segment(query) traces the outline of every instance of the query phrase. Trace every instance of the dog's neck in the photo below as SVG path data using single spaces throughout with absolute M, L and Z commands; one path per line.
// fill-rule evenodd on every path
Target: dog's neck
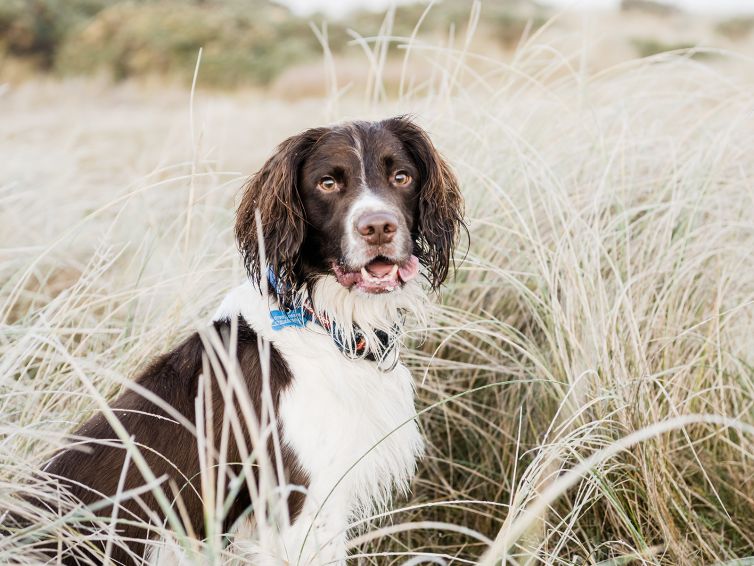
M 329 333 L 340 350 L 348 357 L 376 361 L 382 368 L 391 368 L 397 363 L 404 330 L 404 324 L 407 318 L 421 326 L 426 326 L 427 297 L 419 281 L 410 281 L 397 290 L 389 293 L 369 294 L 345 287 L 332 275 L 319 276 L 310 286 L 300 288 L 292 297 L 288 294 L 277 298 L 276 305 L 270 311 L 274 329 L 292 326 L 305 327 L 309 320 L 320 325 Z M 276 278 L 270 270 L 268 277 L 270 291 L 275 295 L 280 289 Z
M 407 317 L 418 322 L 420 326 L 425 322 L 427 309 L 427 296 L 418 280 L 410 281 L 400 289 L 389 293 L 369 294 L 349 289 L 341 285 L 334 276 L 326 275 L 319 278 L 312 287 L 312 304 L 317 315 L 326 317 L 345 330 L 358 327 L 366 334 L 368 339 L 373 338 L 375 332 L 379 331 L 388 333 L 403 332 L 404 321 Z
M 303 329 L 310 324 L 318 324 L 331 334 L 336 345 L 348 357 L 376 361 L 383 371 L 387 371 L 397 363 L 402 339 L 405 333 L 404 321 L 424 329 L 429 308 L 426 294 L 418 281 L 410 281 L 399 290 L 390 293 L 370 295 L 345 288 L 332 276 L 323 276 L 313 283 L 310 297 L 303 289 L 294 295 L 293 301 L 282 304 L 278 301 L 272 283 L 267 291 L 249 281 L 230 292 L 225 298 L 215 314 L 213 320 L 231 319 L 239 314 L 243 316 L 247 323 L 264 338 L 274 342 L 280 330 L 295 328 Z M 352 346 L 364 339 L 366 348 L 353 352 Z

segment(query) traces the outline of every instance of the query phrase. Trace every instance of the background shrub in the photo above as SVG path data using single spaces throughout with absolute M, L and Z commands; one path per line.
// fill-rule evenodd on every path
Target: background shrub
M 258 10 L 251 6 L 224 5 L 219 11 L 213 3 L 190 4 L 179 2 L 161 2 L 153 4 L 119 3 L 100 12 L 78 32 L 70 35 L 64 43 L 56 60 L 56 69 L 64 74 L 80 74 L 105 70 L 116 79 L 155 74 L 191 80 L 199 49 L 203 47 L 202 76 L 208 84 L 219 86 L 234 86 L 241 83 L 266 84 L 279 70 L 295 62 L 313 57 L 317 52 L 316 39 L 304 21 L 293 17 L 283 8 Z
M 50 68 L 62 43 L 68 34 L 110 4 L 113 0 L 3 0 L 0 4 L 0 48 L 10 54 L 23 57 L 32 57 L 41 68 Z
M 153 75 L 191 82 L 199 49 L 203 49 L 201 72 L 203 83 L 217 87 L 232 87 L 242 85 L 266 85 L 288 68 L 306 63 L 320 57 L 322 49 L 308 22 L 320 25 L 327 19 L 320 15 L 302 19 L 284 7 L 267 0 L 29 0 L 9 0 L 0 6 L 0 53 L 31 61 L 40 71 L 52 70 L 62 75 L 104 73 L 116 80 Z M 531 21 L 535 28 L 545 23 L 544 11 L 528 0 L 485 2 L 482 7 L 482 36 L 507 48 L 515 45 Z M 334 54 L 343 53 L 357 34 L 369 39 L 379 34 L 386 14 L 363 11 L 351 14 L 345 21 L 328 22 L 328 43 Z M 422 22 L 421 33 L 426 36 L 446 36 L 449 32 L 462 33 L 468 24 L 472 3 L 467 1 L 441 3 L 430 11 Z M 396 8 L 389 35 L 393 37 L 410 37 L 426 8 L 422 3 Z M 389 55 L 399 54 L 399 50 L 391 43 Z

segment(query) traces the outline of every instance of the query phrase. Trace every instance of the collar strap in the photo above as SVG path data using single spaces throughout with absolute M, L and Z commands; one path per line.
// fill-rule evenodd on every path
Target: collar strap
M 398 362 L 398 339 L 382 330 L 376 330 L 375 334 L 379 343 L 378 348 L 368 348 L 365 334 L 358 325 L 353 325 L 353 339 L 346 340 L 335 323 L 331 321 L 324 315 L 317 315 L 314 309 L 310 298 L 306 297 L 302 305 L 298 306 L 290 305 L 282 305 L 280 309 L 271 310 L 269 313 L 273 332 L 289 328 L 305 328 L 307 323 L 314 322 L 323 328 L 332 338 L 334 343 L 345 356 L 351 359 L 364 359 L 377 362 L 383 371 L 391 371 Z M 268 280 L 271 286 L 275 291 L 279 290 L 277 279 L 270 269 L 268 269 Z M 382 363 L 387 360 L 389 365 L 383 368 Z M 396 324 L 396 334 L 398 329 Z

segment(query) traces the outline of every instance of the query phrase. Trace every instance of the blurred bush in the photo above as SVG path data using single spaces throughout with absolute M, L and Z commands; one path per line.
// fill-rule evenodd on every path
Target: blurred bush
M 79 74 L 103 70 L 108 72 L 116 79 L 154 74 L 190 79 L 193 74 L 199 48 L 203 48 L 201 74 L 203 83 L 220 87 L 268 83 L 280 69 L 318 54 L 318 43 L 305 21 L 292 17 L 286 9 L 263 2 L 236 4 L 225 3 L 220 10 L 215 2 L 185 3 L 172 1 L 148 4 L 120 3 L 101 11 L 83 28 L 70 35 L 62 45 L 55 64 L 57 70 L 65 74 Z
M 744 39 L 750 35 L 754 29 L 754 17 L 750 16 L 739 16 L 719 22 L 716 27 L 716 31 L 722 35 L 730 39 L 735 41 Z
M 680 9 L 676 6 L 672 4 L 656 0 L 622 0 L 620 4 L 620 9 L 625 12 L 630 11 L 635 11 L 658 16 L 671 16 L 680 13 Z
M 633 38 L 632 43 L 638 54 L 642 58 L 667 52 L 690 50 L 698 46 L 698 44 L 691 42 L 674 42 L 670 43 L 654 38 Z M 701 58 L 710 56 L 705 52 L 694 52 L 690 54 L 692 58 Z
M 501 44 L 505 47 L 513 47 L 522 37 L 528 26 L 532 31 L 542 26 L 547 20 L 547 11 L 532 0 L 490 0 L 482 2 L 478 33 Z M 427 13 L 422 23 L 421 34 L 447 35 L 452 28 L 458 33 L 466 29 L 471 13 L 472 1 L 455 0 L 442 2 L 435 5 Z M 343 35 L 347 26 L 365 35 L 372 35 L 378 32 L 386 15 L 362 10 L 353 14 L 343 23 L 335 27 L 331 35 L 337 47 L 346 39 Z M 392 31 L 392 36 L 409 37 L 427 8 L 426 3 L 419 2 L 400 6 L 396 10 Z
M 113 2 L 109 0 L 1 0 L 0 5 L 0 49 L 9 54 L 21 57 L 31 57 L 37 65 L 46 69 L 52 66 L 57 52 L 66 35 Z
M 229 87 L 247 84 L 266 85 L 286 69 L 319 57 L 322 49 L 309 26 L 309 20 L 322 21 L 323 17 L 299 18 L 284 7 L 267 0 L 0 0 L 0 54 L 29 60 L 40 70 L 68 74 L 104 73 L 117 80 L 154 74 L 191 81 L 199 48 L 203 48 L 201 76 L 203 86 Z M 483 3 L 479 34 L 507 48 L 517 43 L 527 29 L 539 27 L 545 22 L 544 12 L 529 0 L 498 0 Z M 328 29 L 330 47 L 334 53 L 341 53 L 353 39 L 351 28 L 364 37 L 375 36 L 380 30 L 386 14 L 363 11 L 352 14 L 345 21 L 329 22 Z M 461 34 L 468 23 L 472 2 L 455 0 L 437 4 L 429 11 L 421 27 L 421 35 L 446 35 L 452 29 Z M 391 31 L 392 36 L 409 37 L 426 8 L 424 3 L 397 7 Z M 390 53 L 398 52 L 393 45 Z

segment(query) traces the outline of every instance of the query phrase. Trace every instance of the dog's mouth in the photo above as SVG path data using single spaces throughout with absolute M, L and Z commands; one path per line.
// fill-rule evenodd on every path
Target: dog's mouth
M 352 271 L 334 262 L 332 268 L 339 283 L 348 288 L 355 288 L 366 293 L 375 294 L 391 292 L 399 288 L 405 283 L 413 279 L 418 275 L 419 263 L 417 256 L 411 255 L 406 261 L 398 262 L 382 256 L 377 256 L 359 269 Z

